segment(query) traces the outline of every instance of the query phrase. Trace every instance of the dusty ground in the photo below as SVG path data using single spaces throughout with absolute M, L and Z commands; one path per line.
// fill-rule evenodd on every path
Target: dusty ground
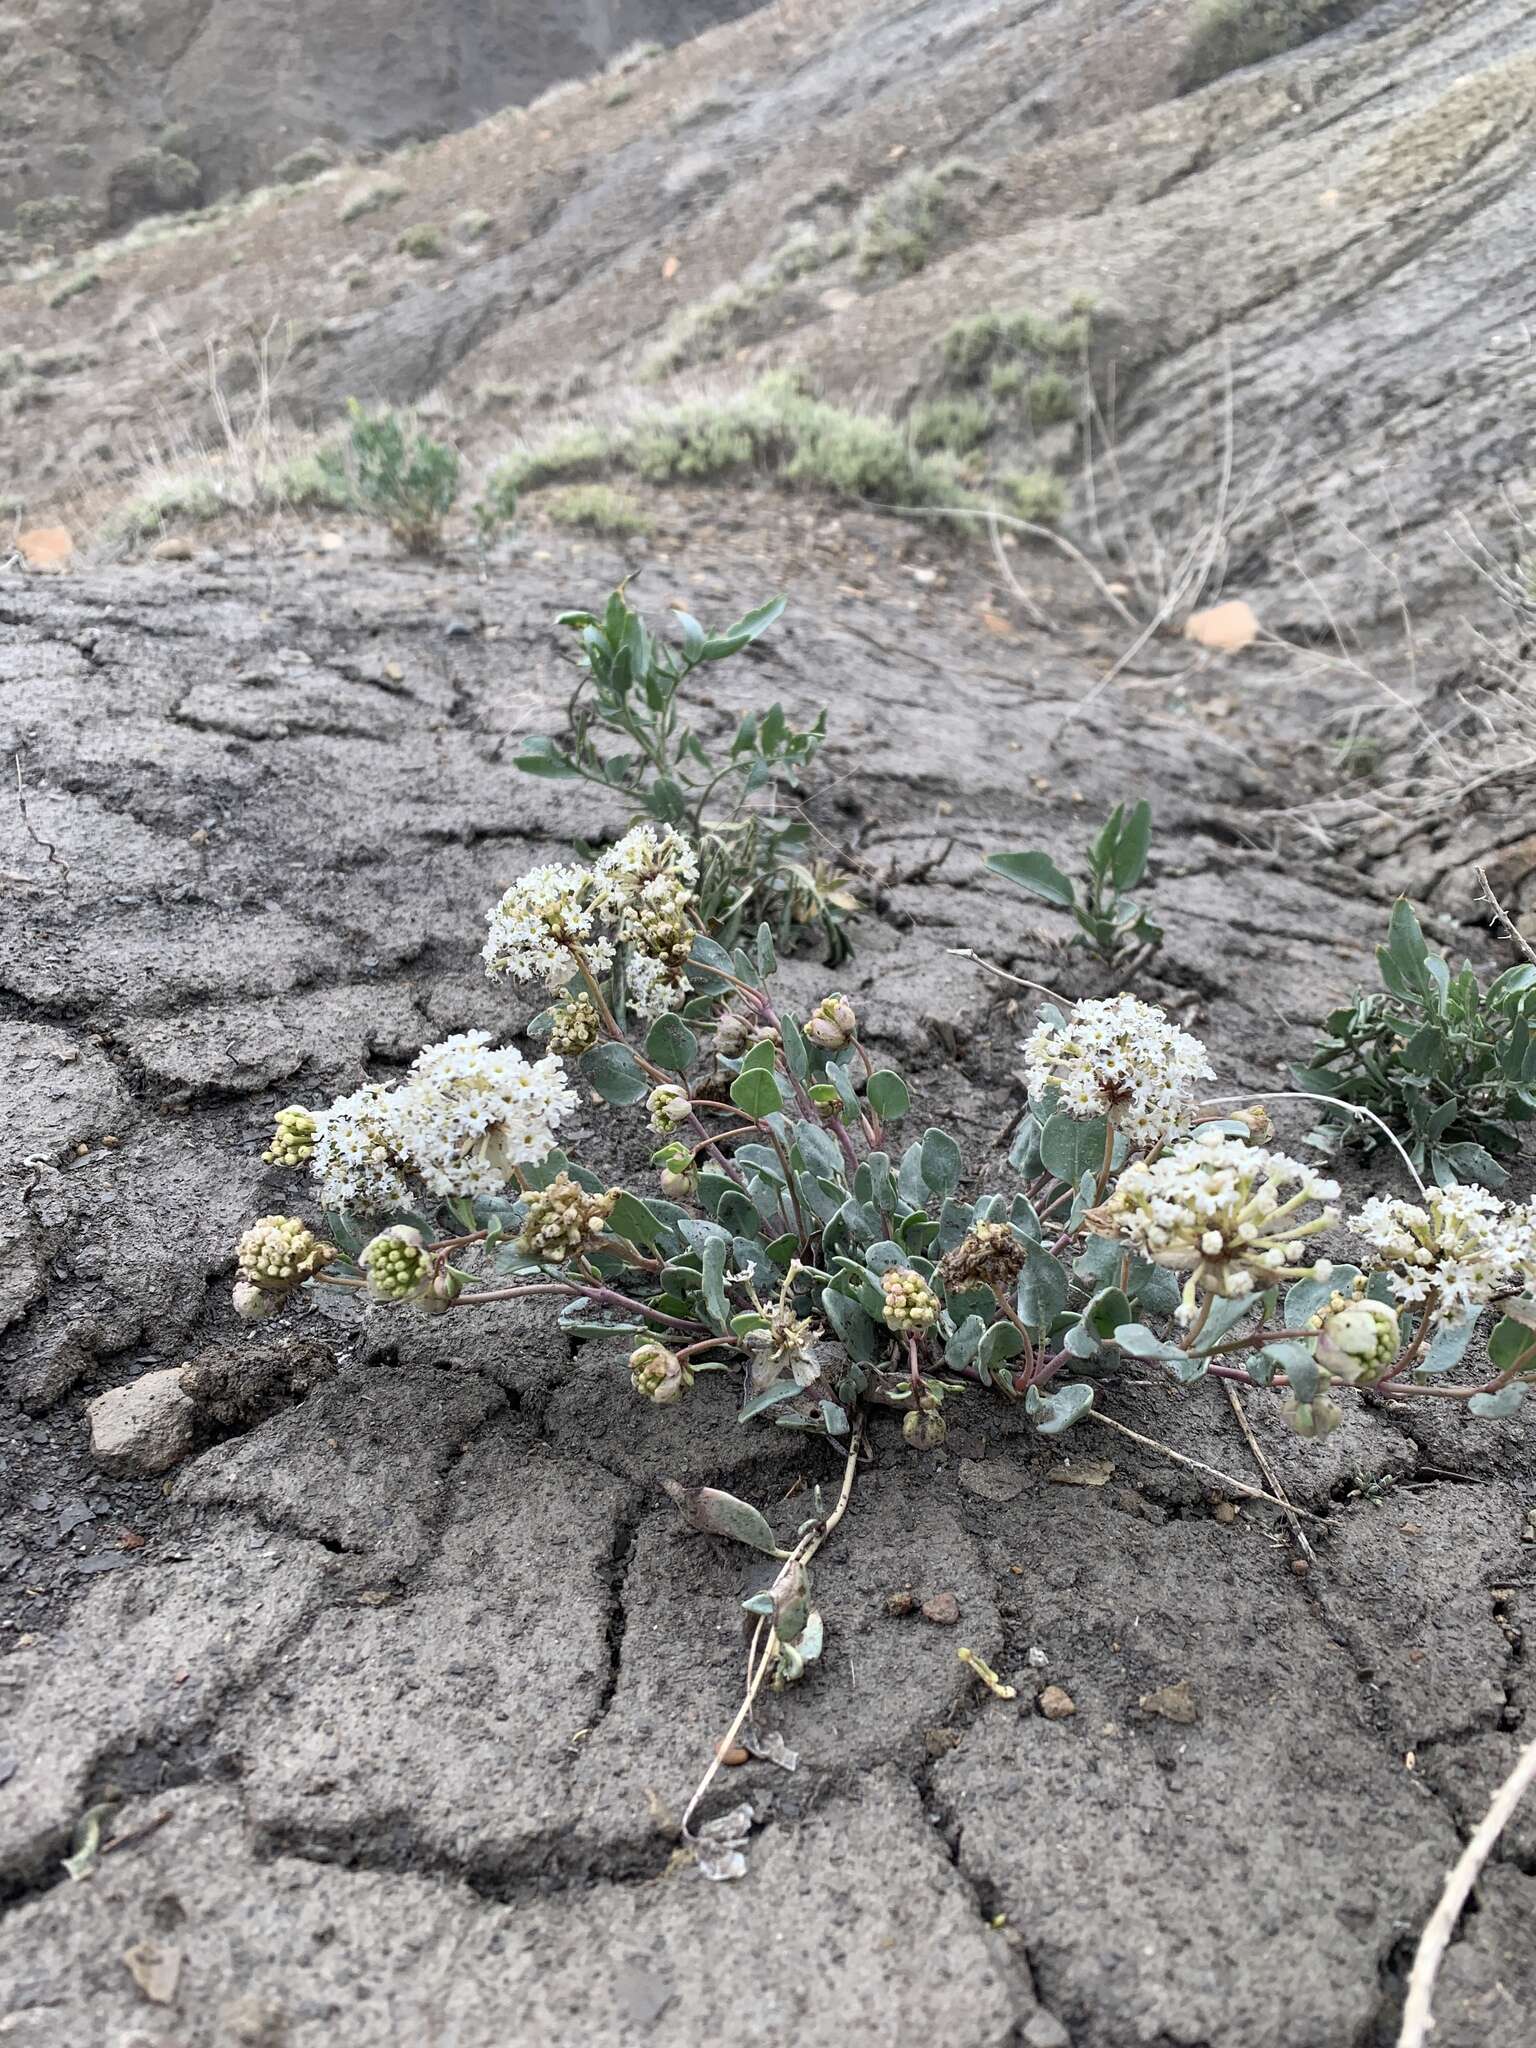
M 617 1354 L 526 1318 L 429 1325 L 301 1313 L 278 1335 L 240 1330 L 225 1305 L 236 1225 L 290 1192 L 258 1159 L 271 1111 L 402 1061 L 426 1035 L 523 1019 L 477 972 L 475 924 L 502 881 L 571 838 L 620 821 L 507 768 L 508 741 L 547 722 L 563 687 L 551 614 L 602 589 L 618 558 L 520 541 L 482 584 L 467 563 L 412 569 L 365 545 L 0 584 L 4 755 L 21 752 L 28 813 L 0 812 L 4 1056 L 14 1079 L 5 1191 L 7 1422 L 0 1864 L 8 1894 L 0 2027 L 16 2043 L 328 2044 L 914 2040 L 1036 2048 L 1368 2048 L 1388 2041 L 1410 1949 L 1461 1839 L 1509 1762 L 1526 1705 L 1533 1486 L 1529 1428 L 1360 1409 L 1324 1447 L 1292 1441 L 1254 1399 L 1253 1423 L 1293 1499 L 1321 1517 L 1305 1577 L 1286 1526 L 1258 1504 L 1219 1520 L 1222 1489 L 1100 1430 L 1049 1445 L 979 1402 L 926 1460 L 883 1431 L 820 1577 L 831 1650 L 812 1678 L 762 1713 L 802 1758 L 792 1776 L 757 1761 L 730 1778 L 760 1817 L 749 1880 L 723 1887 L 671 1868 L 670 1826 L 741 1686 L 740 1560 L 683 1531 L 658 1482 L 671 1474 L 733 1485 L 788 1527 L 830 1459 L 798 1438 L 735 1426 L 719 1386 L 672 1413 L 635 1408 Z M 1134 692 L 1087 694 L 1116 636 L 1079 613 L 1055 637 L 1031 632 L 980 565 L 885 522 L 792 517 L 649 565 L 641 587 L 713 617 L 791 582 L 790 617 L 718 692 L 721 723 L 746 701 L 833 706 L 822 828 L 879 876 L 953 847 L 935 873 L 885 889 L 846 980 L 877 1035 L 994 1175 L 1021 1025 L 994 983 L 944 948 L 969 943 L 1058 984 L 1075 976 L 1051 913 L 977 874 L 988 847 L 1073 840 L 1119 794 L 1151 790 L 1159 816 L 1152 905 L 1171 937 L 1149 992 L 1201 1031 L 1231 1086 L 1278 1086 L 1313 1017 L 1365 972 L 1385 899 L 1270 836 L 1294 769 L 1279 735 L 1326 713 L 1323 682 L 1268 690 L 1261 657 Z M 169 1482 L 102 1483 L 85 1459 L 84 1398 L 155 1363 L 303 1340 L 328 1346 L 336 1376 L 264 1425 L 206 1446 Z M 1448 1960 L 1438 2003 L 1440 2048 L 1519 2048 L 1530 2038 L 1536 1826 L 1512 1829 Z M 1238 1477 L 1256 1476 L 1222 1393 L 1117 1385 L 1106 1411 Z M 164 1821 L 75 1885 L 59 1868 L 76 1820 L 112 1790 L 121 1832 Z M 146 2001 L 122 1957 L 142 1941 L 182 1958 L 173 2007 Z M 1018 1705 L 979 1696 L 954 1657 L 963 1642 L 1019 1683 Z M 885 1611 L 901 1589 L 956 1595 L 958 1628 Z M 1139 1702 L 1185 1680 L 1199 1718 L 1174 1723 Z M 1043 1683 L 1071 1693 L 1072 1719 L 1037 1712 Z M 1239 745 L 1218 707 L 1236 692 L 1247 706 Z M 825 975 L 801 960 L 788 980 L 808 1000 Z M 1026 558 L 1030 587 L 1060 604 L 1043 561 Z

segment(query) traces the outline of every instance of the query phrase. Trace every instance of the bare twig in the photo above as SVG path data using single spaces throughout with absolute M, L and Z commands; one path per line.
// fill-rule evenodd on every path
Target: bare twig
M 951 956 L 966 958 L 987 972 L 1016 986 L 1025 988 L 1049 998 L 1054 1002 L 1068 1008 L 1072 1007 L 1071 1000 L 1042 984 L 1019 977 L 989 961 L 970 947 L 945 949 Z
M 996 512 L 988 520 L 988 534 L 994 561 L 1015 600 L 1026 612 L 1034 623 L 1048 631 L 1056 630 L 1047 614 L 1031 599 L 1020 583 L 1007 559 L 1002 543 Z
M 23 771 L 22 753 L 18 750 L 14 757 L 14 766 L 18 804 L 23 826 L 29 840 L 43 852 L 48 866 L 58 868 L 61 875 L 61 886 L 67 890 L 70 882 L 70 868 L 53 844 L 42 837 L 32 824 L 27 802 Z
M 1227 1397 L 1251 1453 L 1261 1473 L 1284 1508 L 1297 1545 L 1308 1559 L 1315 1562 L 1315 1553 L 1301 1526 L 1297 1513 L 1287 1496 L 1256 1437 L 1235 1387 L 1231 1381 L 1223 1381 Z
M 980 519 L 998 527 L 1050 543 L 1077 565 L 1088 577 L 1104 600 L 1133 632 L 1140 630 L 1140 623 L 1113 591 L 1105 579 L 1080 548 L 1055 529 L 999 512 L 993 507 L 881 506 L 871 508 L 905 517 Z
M 1117 1432 L 1175 1462 L 1202 1473 L 1235 1492 L 1271 1503 L 1293 1517 L 1301 1515 L 1320 1523 L 1323 1519 L 1307 1510 L 1294 1508 L 1289 1502 L 1223 1473 L 1219 1470 L 1140 1433 L 1095 1410 L 1090 1410 L 1085 1418 Z
M 762 1654 L 750 1672 L 746 1694 L 728 1730 L 717 1743 L 709 1766 L 688 1802 L 680 1825 L 683 1841 L 692 1841 L 688 1824 L 750 1714 L 778 1651 L 778 1638 L 770 1626 Z M 861 1425 L 853 1430 L 838 1499 L 831 1512 L 808 1533 L 788 1556 L 790 1562 L 806 1565 L 841 1520 L 849 1504 L 863 1436 Z M 761 1621 L 753 1637 L 754 1652 L 762 1627 Z
M 1474 869 L 1481 891 L 1492 911 L 1498 926 L 1529 962 L 1536 965 L 1536 951 L 1513 922 L 1496 897 L 1485 869 L 1479 866 Z
M 1435 1983 L 1443 1957 L 1479 1873 L 1524 1794 L 1536 1779 L 1536 1740 L 1531 1739 L 1496 1794 L 1487 1813 L 1449 1874 L 1442 1895 L 1423 1932 L 1409 1979 L 1398 2048 L 1424 2048 L 1432 2023 L 1431 2009 Z

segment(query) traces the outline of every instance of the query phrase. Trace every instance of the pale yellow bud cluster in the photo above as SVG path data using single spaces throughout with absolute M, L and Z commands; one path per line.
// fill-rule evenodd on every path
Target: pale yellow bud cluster
M 579 1185 L 568 1173 L 562 1170 L 548 1186 L 529 1195 L 524 1223 L 516 1241 L 516 1249 L 525 1256 L 551 1266 L 562 1265 L 603 1235 L 605 1224 L 620 1191 L 616 1187 L 595 1195 Z
M 687 1092 L 677 1085 L 666 1083 L 652 1090 L 647 1099 L 647 1106 L 651 1130 L 660 1136 L 671 1137 L 680 1126 L 688 1121 L 692 1114 L 692 1105 Z
M 263 1155 L 264 1163 L 295 1169 L 305 1164 L 314 1156 L 317 1129 L 315 1116 L 301 1107 L 292 1105 L 277 1112 L 273 1139 Z
M 923 1334 L 935 1324 L 939 1314 L 938 1298 L 921 1275 L 911 1269 L 892 1268 L 883 1275 L 881 1284 L 884 1297 L 884 1320 L 888 1328 L 897 1333 Z
M 1390 1305 L 1367 1298 L 1351 1298 L 1335 1291 L 1327 1305 L 1310 1319 L 1308 1327 L 1319 1332 L 1315 1355 L 1320 1366 L 1348 1384 L 1373 1384 L 1389 1370 L 1399 1354 L 1401 1339 L 1398 1315 Z
M 804 1037 L 822 1050 L 832 1052 L 842 1050 L 855 1038 L 857 1031 L 857 1017 L 852 1004 L 842 994 L 835 994 L 824 999 L 811 1014 L 804 1027 Z
M 556 1006 L 552 1013 L 548 1044 L 551 1052 L 565 1058 L 577 1057 L 589 1050 L 598 1042 L 601 1032 L 599 1014 L 590 997 L 583 993 L 573 996 Z
M 237 1255 L 240 1279 L 260 1289 L 277 1294 L 289 1292 L 329 1264 L 337 1256 L 335 1247 L 323 1241 L 299 1218 L 277 1215 L 260 1218 L 240 1238 Z
M 630 1354 L 629 1368 L 636 1393 L 658 1405 L 674 1405 L 693 1384 L 694 1375 L 690 1365 L 659 1343 L 649 1342 L 639 1346 Z

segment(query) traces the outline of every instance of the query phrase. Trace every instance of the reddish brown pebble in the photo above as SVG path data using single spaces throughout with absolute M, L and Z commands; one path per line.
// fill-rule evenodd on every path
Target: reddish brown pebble
M 1238 1511 L 1235 1505 L 1229 1502 L 1220 1502 L 1213 1508 L 1213 1518 L 1221 1524 L 1230 1524 L 1236 1520 Z
M 1306 1577 L 1310 1572 L 1310 1563 L 1305 1558 L 1297 1558 L 1292 1561 L 1290 1568 L 1293 1574 L 1299 1578 Z
M 885 1611 L 892 1616 L 903 1616 L 911 1613 L 917 1605 L 916 1597 L 911 1589 L 902 1589 L 888 1595 L 885 1602 Z
M 744 1747 L 737 1745 L 723 1752 L 721 1756 L 722 1764 L 729 1767 L 734 1767 L 746 1764 L 749 1760 L 749 1753 Z
M 922 1603 L 922 1613 L 929 1621 L 940 1625 L 951 1626 L 957 1624 L 960 1618 L 960 1606 L 956 1595 L 950 1590 L 933 1595 Z
M 1059 1685 L 1049 1685 L 1041 1692 L 1037 1702 L 1040 1713 L 1049 1720 L 1058 1721 L 1074 1716 L 1077 1711 L 1075 1703 L 1067 1692 Z

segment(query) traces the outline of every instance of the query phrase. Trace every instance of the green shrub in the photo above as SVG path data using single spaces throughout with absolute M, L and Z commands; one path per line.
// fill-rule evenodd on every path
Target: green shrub
M 57 195 L 19 202 L 15 210 L 16 231 L 25 242 L 42 242 L 73 233 L 80 223 L 83 210 L 81 201 L 72 195 Z
M 1022 395 L 1029 380 L 1028 374 L 1023 364 L 1016 361 L 996 363 L 991 370 L 988 381 L 990 391 L 996 400 L 1007 404 Z
M 337 159 L 335 150 L 328 144 L 317 141 L 297 150 L 281 160 L 273 167 L 272 176 L 275 181 L 282 184 L 295 185 L 310 181 L 335 166 Z
M 986 173 L 962 159 L 952 159 L 933 170 L 916 168 L 902 175 L 866 204 L 858 220 L 858 267 L 865 276 L 891 265 L 907 275 L 921 270 L 942 239 L 963 225 L 969 211 L 965 188 L 983 181 Z
M 727 399 L 698 399 L 644 414 L 624 426 L 581 426 L 502 464 L 496 475 L 512 489 L 531 489 L 541 483 L 578 480 L 618 469 L 654 483 L 710 480 L 755 470 L 786 482 L 891 504 L 940 505 L 962 502 L 952 465 L 914 450 L 906 433 L 887 417 L 855 413 L 810 395 L 792 374 L 780 372 Z
M 1200 0 L 1194 11 L 1193 30 L 1180 67 L 1180 85 L 1187 91 L 1207 84 L 1233 71 L 1284 53 L 1365 11 L 1372 0 Z
M 998 479 L 1009 510 L 1020 519 L 1045 526 L 1058 524 L 1065 511 L 1067 494 L 1061 480 L 1048 470 L 1008 473 Z
M 99 287 L 101 281 L 99 273 L 93 269 L 78 272 L 56 287 L 46 300 L 50 309 L 56 310 L 75 298 Z
M 1048 370 L 1035 375 L 1028 381 L 1027 400 L 1031 424 L 1037 429 L 1074 419 L 1078 410 L 1077 392 L 1071 380 L 1058 370 Z
M 229 498 L 212 476 L 203 472 L 168 476 L 126 501 L 106 522 L 106 532 L 111 539 L 140 540 L 159 537 L 168 526 L 204 523 L 220 516 L 232 507 Z
M 443 523 L 458 495 L 460 463 L 457 452 L 409 425 L 391 410 L 370 414 L 354 399 L 347 402 L 351 428 L 344 449 L 323 451 L 318 459 L 329 482 L 344 495 L 338 500 L 382 520 L 396 539 L 411 553 L 433 554 L 441 548 Z
M 454 234 L 459 241 L 466 244 L 478 243 L 487 236 L 493 224 L 493 215 L 480 209 L 469 209 L 459 215 L 454 222 Z
M 1350 1005 L 1331 1013 L 1310 1065 L 1293 1069 L 1297 1087 L 1372 1111 L 1398 1134 L 1418 1170 L 1440 1184 L 1470 1180 L 1496 1187 L 1508 1177 L 1499 1162 L 1518 1151 L 1518 1127 L 1536 1117 L 1536 965 L 1513 966 L 1484 989 L 1469 965 L 1453 973 L 1443 957 L 1430 953 L 1412 907 L 1401 899 L 1392 912 L 1388 942 L 1376 951 L 1382 991 L 1358 993 Z M 1343 1110 L 1325 1118 L 1311 1140 L 1328 1151 L 1351 1139 L 1370 1150 L 1384 1142 L 1376 1126 Z
M 992 408 L 977 398 L 942 398 L 916 406 L 909 417 L 909 428 L 913 445 L 922 453 L 944 450 L 956 455 L 965 455 L 980 445 L 991 431 L 994 423 Z
M 1027 309 L 1005 314 L 993 308 L 955 323 L 945 334 L 941 345 L 946 369 L 953 380 L 963 383 L 976 383 L 991 369 L 995 380 L 996 368 L 1008 369 L 1015 357 L 1033 358 L 1047 364 L 1079 361 L 1088 340 L 1090 315 L 1083 295 L 1073 297 L 1074 313 L 1057 321 Z M 1009 396 L 1020 385 L 1005 377 L 1005 389 Z
M 396 247 L 398 252 L 420 260 L 434 260 L 443 256 L 445 245 L 442 231 L 434 225 L 422 223 L 409 226 L 397 236 Z
M 352 509 L 353 499 L 349 486 L 338 474 L 334 461 L 327 461 L 327 450 L 299 454 L 289 459 L 279 467 L 268 488 L 273 497 L 296 509 L 306 508 L 343 510 Z
M 606 485 L 591 484 L 574 486 L 552 494 L 543 502 L 547 514 L 556 524 L 588 531 L 613 540 L 646 537 L 652 530 L 652 521 L 635 499 Z
M 354 189 L 341 204 L 338 217 L 343 224 L 348 224 L 396 203 L 405 196 L 406 187 L 395 179 L 376 179 Z

